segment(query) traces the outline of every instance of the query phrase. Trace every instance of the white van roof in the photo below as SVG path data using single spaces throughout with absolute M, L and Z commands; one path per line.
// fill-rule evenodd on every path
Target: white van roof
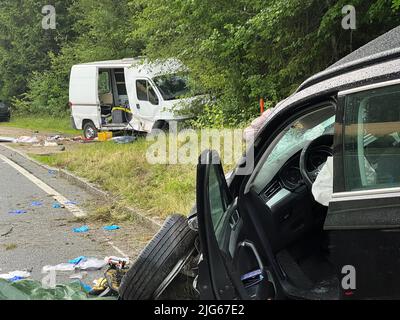
M 170 59 L 163 61 L 159 61 L 148 63 L 145 57 L 139 57 L 135 58 L 126 58 L 118 60 L 101 61 L 79 64 L 75 66 L 89 66 L 101 68 L 133 68 L 135 73 L 145 75 L 152 77 L 163 74 L 176 72 L 183 69 L 183 65 L 178 60 L 174 59 Z

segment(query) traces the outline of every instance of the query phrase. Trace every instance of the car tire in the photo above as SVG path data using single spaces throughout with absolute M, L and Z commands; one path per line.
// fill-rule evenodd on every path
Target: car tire
M 187 218 L 181 215 L 171 215 L 167 220 L 161 229 L 144 249 L 122 280 L 119 292 L 121 300 L 148 300 L 156 298 L 157 292 L 166 284 L 166 280 L 172 277 L 172 273 L 176 272 L 177 265 L 186 258 L 190 256 L 194 249 L 197 233 L 190 229 L 188 225 Z
M 85 138 L 88 139 L 93 139 L 97 137 L 97 133 L 98 133 L 97 129 L 92 121 L 89 121 L 85 123 L 83 127 L 83 133 Z

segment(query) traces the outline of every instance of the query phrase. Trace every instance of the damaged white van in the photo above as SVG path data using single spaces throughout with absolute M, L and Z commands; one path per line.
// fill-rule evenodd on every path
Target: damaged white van
M 187 79 L 184 75 L 185 69 L 183 65 L 176 60 L 171 59 L 161 62 L 149 63 L 142 58 L 95 62 L 76 65 L 72 67 L 70 78 L 69 95 L 69 105 L 71 109 L 72 127 L 83 131 L 86 139 L 94 139 L 99 131 L 135 131 L 149 133 L 153 128 L 164 129 L 169 128 L 169 121 L 187 120 L 188 116 L 177 115 L 176 111 L 190 103 L 191 99 L 187 97 L 189 91 Z

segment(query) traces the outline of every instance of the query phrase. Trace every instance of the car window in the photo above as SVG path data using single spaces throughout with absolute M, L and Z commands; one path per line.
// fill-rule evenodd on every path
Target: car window
M 147 81 L 145 80 L 137 80 L 136 82 L 136 86 L 137 96 L 138 100 L 143 101 L 148 101 L 147 88 Z
M 209 196 L 210 210 L 214 231 L 220 248 L 223 249 L 223 244 L 224 232 L 226 228 L 226 221 L 229 217 L 227 213 L 228 201 L 228 197 L 226 193 L 223 188 L 223 184 L 216 170 L 216 166 L 212 165 L 210 169 L 208 190 Z
M 357 191 L 369 189 L 400 187 L 400 138 L 400 85 L 390 86 L 391 87 L 382 88 L 351 94 L 345 98 L 344 170 L 345 184 L 345 191 Z
M 315 139 L 324 134 L 334 134 L 335 110 L 334 106 L 329 106 L 308 114 L 295 121 L 287 127 L 284 130 L 276 139 L 272 144 L 274 146 L 265 159 L 254 180 L 253 187 L 259 193 L 267 184 L 271 182 L 274 177 L 288 160 L 298 152 L 303 149 L 307 142 Z
M 184 96 L 189 93 L 189 89 L 188 82 L 186 78 L 175 74 L 170 74 L 168 75 L 156 76 L 153 80 L 160 92 L 163 97 L 163 99 L 167 101 L 170 100 L 178 99 Z
M 137 80 L 136 83 L 137 97 L 139 101 L 148 101 L 156 106 L 159 102 L 157 95 L 152 85 L 146 80 Z
M 99 89 L 99 93 L 102 94 L 106 94 L 111 92 L 110 83 L 110 76 L 108 71 L 100 71 L 99 74 L 99 84 L 98 82 Z

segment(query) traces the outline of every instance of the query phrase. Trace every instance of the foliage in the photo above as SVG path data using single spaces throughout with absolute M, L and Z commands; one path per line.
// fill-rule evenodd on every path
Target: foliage
M 77 0 L 55 1 L 57 12 L 57 30 L 44 30 L 40 28 L 41 15 L 40 8 L 46 2 L 39 0 L 0 0 L 0 99 L 13 100 L 16 110 L 21 113 L 58 115 L 67 113 L 69 70 L 73 64 L 90 61 L 131 57 L 144 54 L 151 59 L 176 57 L 189 67 L 193 87 L 198 88 L 212 98 L 212 103 L 196 108 L 197 118 L 191 123 L 197 127 L 244 125 L 259 113 L 258 102 L 261 97 L 267 99 L 267 106 L 271 106 L 294 91 L 299 84 L 309 76 L 323 69 L 355 49 L 399 24 L 400 0 L 353 0 L 351 4 L 355 6 L 357 14 L 357 30 L 344 30 L 341 25 L 343 7 L 348 4 L 347 0 L 123 0 Z

